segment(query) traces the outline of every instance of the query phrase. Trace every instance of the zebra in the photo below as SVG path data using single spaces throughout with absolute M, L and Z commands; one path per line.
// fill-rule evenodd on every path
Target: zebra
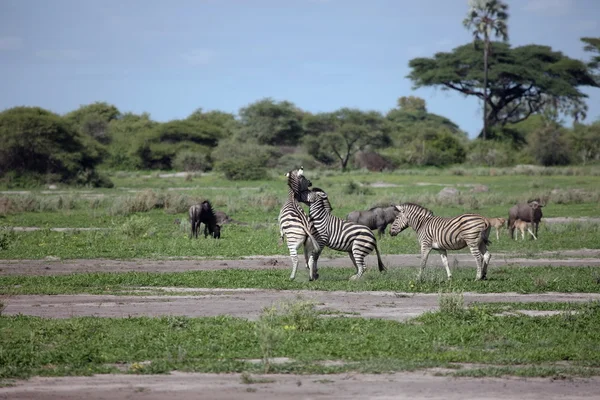
M 360 278 L 366 270 L 365 257 L 374 250 L 376 250 L 379 272 L 387 271 L 381 259 L 376 239 L 371 229 L 363 225 L 344 220 L 331 214 L 332 208 L 327 195 L 321 188 L 315 188 L 300 193 L 300 201 L 304 202 L 309 205 L 309 217 L 315 228 L 318 234 L 317 239 L 321 247 L 327 246 L 335 250 L 348 252 L 356 270 L 356 274 L 351 276 L 349 280 L 355 280 Z
M 399 212 L 391 227 L 390 233 L 393 237 L 410 226 L 415 230 L 421 247 L 421 263 L 418 277 L 420 281 L 430 252 L 433 248 L 440 253 L 449 281 L 452 277 L 448 263 L 447 250 L 459 250 L 468 246 L 477 263 L 477 271 L 476 280 L 486 280 L 487 269 L 491 256 L 487 249 L 487 245 L 491 243 L 488 239 L 491 226 L 487 218 L 477 214 L 464 214 L 449 218 L 434 216 L 432 211 L 417 204 L 408 203 L 395 206 Z
M 295 193 L 300 193 L 308 189 L 313 184 L 303 176 L 303 166 L 298 169 L 292 170 L 285 175 L 288 179 L 288 197 L 280 211 L 278 219 L 280 234 L 280 244 L 285 238 L 292 263 L 292 268 L 290 279 L 294 281 L 298 265 L 298 256 L 297 251 L 300 246 L 304 244 L 304 252 L 306 265 L 309 270 L 309 280 L 312 281 L 318 279 L 317 262 L 321 249 L 315 237 L 316 232 L 310 222 L 308 216 L 296 199 Z

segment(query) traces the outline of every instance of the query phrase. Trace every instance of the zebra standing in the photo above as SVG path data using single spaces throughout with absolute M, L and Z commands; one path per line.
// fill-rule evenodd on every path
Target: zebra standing
M 327 195 L 322 189 L 314 188 L 313 190 L 309 190 L 299 193 L 301 201 L 309 204 L 309 217 L 315 228 L 318 233 L 317 239 L 321 247 L 327 246 L 335 250 L 347 251 L 356 269 L 356 274 L 351 276 L 349 280 L 355 280 L 360 278 L 366 269 L 365 261 L 365 257 L 375 249 L 378 261 L 378 267 L 380 272 L 385 271 L 386 269 L 381 259 L 374 234 L 368 227 L 341 219 L 331 214 L 332 208 Z
M 459 250 L 468 246 L 477 263 L 477 271 L 476 280 L 486 279 L 487 269 L 491 255 L 487 250 L 488 238 L 491 226 L 486 218 L 477 214 L 463 214 L 456 217 L 446 218 L 433 215 L 432 211 L 419 205 L 410 203 L 406 203 L 396 206 L 399 213 L 391 227 L 390 233 L 393 237 L 410 226 L 415 230 L 421 247 L 421 263 L 418 277 L 420 281 L 431 249 L 439 251 L 449 280 L 452 276 L 448 263 L 447 250 Z
M 292 262 L 292 271 L 290 277 L 290 281 L 295 278 L 298 265 L 298 255 L 297 251 L 300 246 L 304 244 L 304 252 L 306 265 L 309 270 L 309 281 L 318 279 L 317 264 L 318 257 L 322 250 L 314 236 L 316 233 L 309 220 L 309 218 L 296 199 L 295 193 L 300 193 L 306 191 L 312 185 L 310 181 L 303 176 L 303 166 L 298 169 L 290 171 L 285 175 L 288 179 L 288 197 L 280 211 L 278 218 L 280 233 L 280 243 L 285 237 Z

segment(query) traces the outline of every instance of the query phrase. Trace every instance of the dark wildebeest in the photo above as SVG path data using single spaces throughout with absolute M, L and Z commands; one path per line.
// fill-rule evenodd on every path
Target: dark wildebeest
M 387 225 L 393 222 L 398 214 L 398 210 L 393 205 L 388 207 L 374 207 L 368 210 L 362 211 L 353 211 L 347 215 L 346 220 L 366 226 L 372 230 L 378 230 L 380 239 L 385 232 Z
M 190 238 L 194 237 L 197 238 L 199 229 L 202 222 L 205 226 L 204 230 L 205 238 L 210 234 L 213 238 L 220 238 L 220 227 L 217 223 L 217 220 L 209 201 L 206 200 L 199 204 L 191 206 L 189 210 L 189 218 L 191 226 L 191 231 Z
M 543 206 L 538 199 L 528 201 L 527 203 L 521 203 L 513 206 L 509 211 L 508 226 L 511 239 L 514 239 L 515 223 L 516 219 L 531 223 L 534 229 L 536 238 L 538 234 L 539 223 L 542 217 L 542 208 Z

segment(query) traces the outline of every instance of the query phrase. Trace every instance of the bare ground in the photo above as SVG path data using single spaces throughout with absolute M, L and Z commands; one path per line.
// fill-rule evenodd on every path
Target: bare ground
M 593 399 L 598 397 L 599 378 L 579 379 L 455 378 L 435 376 L 431 372 L 381 374 L 376 375 L 362 374 L 322 375 L 263 375 L 259 377 L 270 382 L 251 384 L 244 384 L 239 374 L 207 374 L 175 372 L 169 375 L 101 375 L 88 377 L 34 378 L 26 382 L 20 382 L 14 387 L 0 388 L 0 399 L 23 400 L 57 399 L 66 400 L 84 399 L 91 400 L 112 400 L 131 399 L 160 400 L 173 397 L 179 400 L 204 399 L 257 399 L 261 400 L 282 399 L 292 400 L 309 399 L 424 399 L 461 400 L 475 398 L 483 400 L 512 399 Z
M 259 376 L 273 381 L 245 385 L 238 374 L 190 374 L 177 372 L 169 375 L 102 375 L 89 377 L 34 378 L 27 381 L 16 381 L 13 386 L 0 388 L 0 399 L 144 399 L 153 400 L 174 396 L 182 400 L 201 398 L 214 399 L 245 398 L 267 400 L 283 398 L 292 399 L 343 399 L 358 398 L 381 399 L 403 398 L 424 399 L 462 399 L 466 398 L 497 399 L 513 398 L 526 399 L 588 399 L 598 395 L 600 378 L 582 379 L 450 378 L 436 375 L 436 370 L 415 373 L 318 375 L 283 375 Z M 137 296 L 87 295 L 13 296 L 3 299 L 6 307 L 2 314 L 23 314 L 54 318 L 65 318 L 84 315 L 106 317 L 177 315 L 198 316 L 230 315 L 255 320 L 263 308 L 283 300 L 300 298 L 315 301 L 319 309 L 368 318 L 381 318 L 402 321 L 438 307 L 438 295 L 388 292 L 358 292 L 288 291 L 253 289 L 211 289 L 159 288 L 162 293 L 174 292 L 172 296 L 156 295 L 157 288 L 130 288 L 141 293 Z M 0 275 L 42 275 L 108 271 L 114 272 L 135 271 L 171 272 L 193 270 L 213 270 L 227 268 L 263 269 L 276 268 L 289 269 L 289 257 L 253 257 L 237 260 L 217 260 L 195 259 L 154 261 L 150 260 L 0 260 Z M 501 265 L 600 265 L 600 250 L 582 250 L 549 254 L 543 259 L 512 258 L 508 256 L 495 256 L 490 268 Z M 532 301 L 581 302 L 600 299 L 600 294 L 552 293 L 526 295 L 514 293 L 496 293 L 490 294 L 464 293 L 465 304 L 476 302 L 528 302 Z M 419 261 L 416 255 L 389 255 L 383 261 L 392 268 L 415 267 Z M 320 266 L 348 266 L 349 260 L 345 258 L 322 259 Z M 456 257 L 461 266 L 474 267 L 472 256 L 459 253 Z M 430 258 L 430 267 L 442 267 L 438 256 Z M 375 265 L 374 259 L 368 259 L 369 266 Z

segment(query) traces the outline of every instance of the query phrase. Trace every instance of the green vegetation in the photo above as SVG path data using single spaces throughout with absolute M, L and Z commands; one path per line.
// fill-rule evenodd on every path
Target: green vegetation
M 598 303 L 589 303 L 573 313 L 544 317 L 500 316 L 484 306 L 469 309 L 462 313 L 428 313 L 407 323 L 347 317 L 316 318 L 301 330 L 290 322 L 290 312 L 270 313 L 267 325 L 278 337 L 260 338 L 255 334 L 264 321 L 254 322 L 228 317 L 190 318 L 175 316 L 155 318 L 75 318 L 55 320 L 23 316 L 0 317 L 0 379 L 32 376 L 79 375 L 125 371 L 138 374 L 165 373 L 176 369 L 180 371 L 260 373 L 266 364 L 251 363 L 245 360 L 264 359 L 265 353 L 261 340 L 269 340 L 269 357 L 289 357 L 293 362 L 282 364 L 269 364 L 269 371 L 279 373 L 328 373 L 350 371 L 379 373 L 430 367 L 453 367 L 457 374 L 484 375 L 513 374 L 546 376 L 566 372 L 577 375 L 596 375 L 600 365 L 600 307 Z M 454 363 L 480 363 L 487 367 L 463 371 Z M 342 365 L 328 366 L 322 362 L 332 360 L 344 361 Z
M 521 267 L 514 265 L 491 268 L 488 281 L 475 282 L 475 268 L 454 268 L 452 282 L 447 282 L 444 268 L 430 268 L 425 271 L 423 283 L 416 280 L 417 268 L 395 268 L 390 264 L 388 273 L 380 274 L 372 264 L 360 281 L 348 281 L 353 269 L 350 263 L 347 268 L 327 267 L 326 262 L 320 265 L 320 279 L 310 283 L 306 275 L 299 271 L 296 280 L 290 282 L 288 269 L 273 269 L 253 270 L 235 269 L 235 262 L 229 262 L 226 269 L 214 271 L 199 271 L 152 273 L 148 272 L 132 272 L 114 273 L 108 272 L 49 276 L 25 276 L 11 275 L 0 276 L 0 288 L 2 292 L 10 294 L 72 294 L 79 293 L 102 294 L 128 294 L 140 287 L 149 287 L 151 292 L 161 293 L 163 287 L 184 288 L 259 288 L 280 290 L 367 291 L 392 291 L 404 293 L 437 293 L 441 290 L 453 292 L 471 292 L 490 293 L 507 292 L 530 293 L 556 292 L 575 293 L 600 293 L 600 267 Z M 457 302 L 455 297 L 446 294 L 450 305 Z

